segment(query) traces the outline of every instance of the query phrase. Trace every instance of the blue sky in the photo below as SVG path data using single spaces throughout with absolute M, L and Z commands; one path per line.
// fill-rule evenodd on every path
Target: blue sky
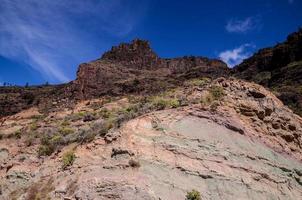
M 188 55 L 205 56 L 213 58 L 221 58 L 231 66 L 239 63 L 254 52 L 261 48 L 273 45 L 284 40 L 288 34 L 302 26 L 302 0 L 230 0 L 208 1 L 188 0 L 184 1 L 156 0 L 72 0 L 28 0 L 24 1 L 18 0 L 1 0 L 0 9 L 0 84 L 6 82 L 19 85 L 32 84 L 69 82 L 75 78 L 78 65 L 83 62 L 87 62 L 99 58 L 104 51 L 121 42 L 127 42 L 135 38 L 140 38 L 149 40 L 153 49 L 162 57 L 172 57 Z

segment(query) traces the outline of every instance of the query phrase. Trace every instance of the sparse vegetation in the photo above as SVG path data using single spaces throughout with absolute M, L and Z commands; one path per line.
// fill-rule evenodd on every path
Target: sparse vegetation
M 214 99 L 213 97 L 210 93 L 206 95 L 201 98 L 200 103 L 203 105 L 210 105 L 214 100 Z
M 41 145 L 38 150 L 38 155 L 41 156 L 50 156 L 54 151 L 54 146 L 50 145 Z
M 54 180 L 50 179 L 47 182 L 43 182 L 41 181 L 32 185 L 27 191 L 27 195 L 25 199 L 28 200 L 49 200 L 51 199 L 49 195 L 49 194 L 53 189 L 54 191 L 53 181 Z
M 62 157 L 62 168 L 65 169 L 69 166 L 71 166 L 74 162 L 76 158 L 74 151 L 70 150 L 70 151 L 65 152 Z
M 198 193 L 198 191 L 193 189 L 192 191 L 188 192 L 187 191 L 186 200 L 201 200 L 201 196 L 199 191 Z
M 180 106 L 180 104 L 179 100 L 175 98 L 171 98 L 160 96 L 156 96 L 152 98 L 151 97 L 151 102 L 153 106 L 156 110 L 162 110 L 166 108 L 176 108 Z
M 212 80 L 206 77 L 202 77 L 204 78 L 197 78 L 189 80 L 185 82 L 185 85 L 190 86 L 196 86 L 200 87 L 204 86 L 210 82 Z
M 74 133 L 74 130 L 72 128 L 68 127 L 61 127 L 59 131 L 59 133 L 63 135 L 64 136 Z
M 209 91 L 212 96 L 214 100 L 220 100 L 224 95 L 224 89 L 220 86 L 212 86 L 209 90 Z
M 105 98 L 93 105 L 93 111 L 83 111 L 67 115 L 60 123 L 53 118 L 51 119 L 46 118 L 51 125 L 57 124 L 56 126 L 50 127 L 49 130 L 45 129 L 42 121 L 37 121 L 41 119 L 41 115 L 36 117 L 26 130 L 36 134 L 37 138 L 40 138 L 40 146 L 38 152 L 38 156 L 49 156 L 54 152 L 61 149 L 63 146 L 74 142 L 81 143 L 91 142 L 97 135 L 103 137 L 111 130 L 120 127 L 124 122 L 146 113 L 156 110 L 175 108 L 195 103 L 197 103 L 192 100 L 199 101 L 197 98 L 190 100 L 181 88 L 175 88 L 166 91 L 154 96 L 138 96 L 132 95 L 128 97 L 128 102 L 127 106 L 116 107 L 114 102 L 112 107 L 105 104 L 112 101 L 111 97 L 107 103 Z M 211 109 L 218 105 L 212 105 L 213 102 L 217 101 L 223 97 L 224 93 L 222 87 L 216 86 L 212 86 L 208 91 L 209 95 L 201 100 L 204 104 L 211 105 Z M 186 83 L 197 86 L 204 86 L 210 82 L 210 79 L 206 78 L 197 79 L 190 80 Z M 28 146 L 32 145 L 35 140 L 33 136 L 27 138 L 25 144 Z M 75 122 L 77 125 L 80 120 L 86 123 L 79 126 L 74 126 Z M 163 131 L 163 127 L 157 127 L 156 130 Z M 93 103 L 87 103 L 86 106 L 90 107 Z M 46 120 L 45 116 L 42 120 Z
M 32 122 L 30 126 L 30 130 L 32 131 L 36 131 L 38 129 L 38 125 L 36 120 Z

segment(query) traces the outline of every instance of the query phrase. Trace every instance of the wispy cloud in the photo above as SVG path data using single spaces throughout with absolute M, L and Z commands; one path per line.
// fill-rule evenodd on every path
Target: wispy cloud
M 75 63 L 79 63 L 82 59 L 98 53 L 97 50 L 102 49 L 101 45 L 105 43 L 104 37 L 121 37 L 130 33 L 138 21 L 142 4 L 133 0 L 125 3 L 123 0 L 111 0 L 113 1 L 101 0 L 97 1 L 93 0 L 76 0 L 72 1 L 68 0 L 29 0 L 25 1 L 13 0 L 2 0 L 0 8 L 0 55 L 15 60 L 26 63 L 36 70 L 40 72 L 45 79 L 56 82 L 64 82 L 70 80 L 70 73 L 74 67 Z
M 260 27 L 260 17 L 248 17 L 244 19 L 230 19 L 227 23 L 225 27 L 228 32 L 233 33 L 245 33 L 252 30 L 256 29 Z
M 219 58 L 225 62 L 229 67 L 233 67 L 236 65 L 240 64 L 243 60 L 247 58 L 251 55 L 251 50 L 256 47 L 255 46 L 250 44 L 244 44 L 236 48 L 230 50 L 226 50 L 222 52 L 219 54 Z

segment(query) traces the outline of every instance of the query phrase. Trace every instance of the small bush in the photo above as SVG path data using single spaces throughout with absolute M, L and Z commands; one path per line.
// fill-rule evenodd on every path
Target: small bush
M 59 131 L 59 133 L 65 136 L 70 134 L 74 133 L 74 130 L 72 128 L 66 127 L 61 127 Z
M 172 98 L 166 98 L 159 96 L 157 96 L 153 98 L 152 97 L 151 102 L 154 108 L 158 110 L 162 110 L 166 108 L 176 108 L 180 106 L 180 103 L 178 99 L 174 98 L 170 99 Z
M 113 116 L 111 115 L 113 115 L 111 111 L 110 111 L 106 108 L 105 108 L 101 109 L 101 111 L 99 113 L 99 114 L 102 118 L 107 119 L 111 117 Z
M 224 95 L 224 91 L 222 87 L 220 86 L 212 86 L 209 91 L 212 96 L 214 100 L 220 100 Z
M 94 137 L 95 139 L 96 134 L 94 130 L 88 129 L 80 129 L 76 135 L 76 141 L 80 143 L 90 142 L 93 141 Z
M 73 113 L 75 114 L 71 114 L 67 116 L 66 115 L 65 121 L 69 121 L 69 120 L 73 122 L 77 121 L 82 120 L 82 119 L 84 115 L 83 113 Z
M 172 99 L 169 101 L 169 105 L 172 107 L 170 108 L 176 108 L 180 107 L 180 103 L 178 99 Z
M 198 193 L 198 191 L 193 189 L 192 191 L 188 192 L 187 191 L 186 200 L 201 200 L 201 196 L 199 191 Z
M 69 121 L 65 119 L 61 124 L 61 126 L 65 127 L 70 125 L 70 122 Z
M 204 105 L 210 105 L 214 100 L 214 99 L 211 93 L 207 94 L 207 95 L 202 97 L 200 101 L 201 104 Z
M 74 151 L 68 151 L 64 153 L 62 159 L 62 168 L 65 169 L 69 166 L 71 166 L 75 160 L 76 156 L 75 157 Z
M 166 108 L 167 107 L 167 103 L 165 99 L 162 97 L 156 97 L 151 100 L 152 104 L 155 108 L 155 109 L 160 110 L 162 110 Z
M 36 131 L 38 128 L 37 122 L 35 121 L 31 123 L 30 128 L 31 131 Z
M 47 145 L 41 145 L 38 150 L 38 155 L 41 156 L 49 156 L 53 153 L 55 149 L 53 145 L 49 144 Z
M 50 139 L 50 143 L 54 146 L 57 146 L 61 144 L 63 139 L 61 135 L 55 135 Z
M 36 133 L 35 135 L 35 133 L 31 133 L 29 134 L 28 134 L 27 138 L 25 140 L 25 145 L 28 147 L 32 145 L 34 142 Z
M 49 200 L 51 199 L 49 193 L 55 189 L 53 185 L 53 179 L 49 179 L 46 183 L 46 181 L 40 181 L 31 185 L 29 189 L 28 187 L 26 198 L 25 196 L 25 200 Z
M 115 120 L 113 119 L 109 120 L 107 120 L 102 123 L 102 125 L 99 130 L 99 135 L 101 136 L 105 136 L 108 132 L 109 130 L 115 127 Z
M 210 79 L 209 78 L 205 78 L 205 77 L 200 79 L 198 78 L 189 80 L 185 82 L 185 85 L 192 86 L 203 86 L 209 83 L 210 81 Z

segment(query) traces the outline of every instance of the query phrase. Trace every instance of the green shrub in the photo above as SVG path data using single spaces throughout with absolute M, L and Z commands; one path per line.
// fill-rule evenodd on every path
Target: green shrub
M 211 93 L 210 93 L 206 95 L 201 98 L 200 102 L 202 105 L 206 105 L 207 106 L 211 104 L 214 100 L 214 99 Z
M 160 110 L 165 109 L 167 107 L 167 103 L 165 99 L 162 97 L 156 96 L 158 97 L 156 97 L 151 100 L 152 104 L 155 108 L 155 109 Z
M 176 108 L 180 107 L 180 103 L 178 99 L 171 99 L 170 101 L 169 99 L 169 104 L 171 108 Z
M 209 83 L 210 81 L 210 79 L 205 77 L 200 79 L 198 78 L 192 79 L 185 82 L 185 85 L 192 86 L 203 86 Z
M 61 127 L 59 131 L 59 133 L 65 136 L 70 134 L 74 133 L 74 130 L 72 128 L 68 127 Z
M 76 135 L 76 141 L 80 143 L 91 142 L 95 138 L 96 134 L 95 130 L 96 126 L 97 125 L 93 125 L 93 128 L 91 129 L 80 129 Z
M 108 132 L 109 130 L 115 127 L 115 123 L 116 123 L 115 119 L 110 119 L 105 121 L 104 121 L 101 126 L 99 130 L 99 135 L 101 136 L 105 136 Z
M 159 96 L 158 96 L 151 98 L 151 102 L 154 108 L 158 110 L 162 110 L 166 108 L 176 108 L 180 106 L 180 103 L 178 99 L 174 98 L 167 98 Z
M 77 121 L 82 120 L 83 116 L 84 118 L 84 113 L 80 113 L 82 112 L 78 113 L 74 113 L 67 116 L 66 115 L 65 121 L 69 121 L 69 120 L 73 122 Z
M 32 131 L 36 131 L 38 128 L 37 122 L 35 121 L 33 121 L 30 126 L 30 130 Z
M 70 124 L 70 122 L 69 121 L 65 119 L 61 124 L 61 126 L 69 126 Z
M 214 100 L 219 100 L 223 97 L 225 93 L 224 94 L 224 89 L 220 86 L 212 86 L 209 90 L 209 91 L 212 96 Z
M 105 108 L 101 109 L 101 111 L 99 113 L 99 114 L 102 118 L 107 119 L 111 117 L 112 117 L 113 113 L 106 108 Z
M 52 144 L 54 146 L 60 145 L 61 144 L 63 139 L 61 135 L 54 135 L 50 140 L 50 144 Z
M 62 159 L 62 168 L 65 169 L 69 166 L 71 166 L 74 162 L 76 157 L 74 153 L 74 151 L 68 151 L 64 153 Z
M 187 191 L 186 200 L 201 200 L 201 196 L 199 191 L 198 193 L 198 191 L 193 189 L 192 191 L 188 192 Z
M 55 147 L 53 145 L 49 144 L 47 145 L 41 145 L 38 150 L 38 155 L 41 156 L 49 156 L 55 151 Z

